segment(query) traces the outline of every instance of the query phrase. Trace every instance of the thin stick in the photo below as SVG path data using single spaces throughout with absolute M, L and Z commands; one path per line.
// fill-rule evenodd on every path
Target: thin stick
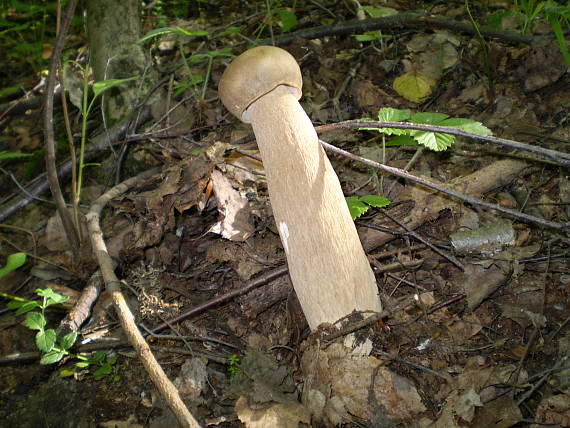
M 570 222 L 566 223 L 561 223 L 553 222 L 510 209 L 467 196 L 454 190 L 449 189 L 408 173 L 400 169 L 378 163 L 353 154 L 330 144 L 320 140 L 321 145 L 327 150 L 372 167 L 406 179 L 446 194 L 473 205 L 477 205 L 503 213 L 528 223 L 533 223 L 550 228 L 558 230 L 562 230 L 570 228 Z
M 200 426 L 181 399 L 177 389 L 168 378 L 156 360 L 150 348 L 137 328 L 132 314 L 120 290 L 119 281 L 114 272 L 113 262 L 107 251 L 99 221 L 101 211 L 110 200 L 122 194 L 137 183 L 147 179 L 159 171 L 156 169 L 151 169 L 112 188 L 93 203 L 86 217 L 94 253 L 97 258 L 106 286 L 106 290 L 111 296 L 122 327 L 130 342 L 137 353 L 151 379 L 172 411 L 176 416 L 180 424 L 185 427 L 196 427 Z

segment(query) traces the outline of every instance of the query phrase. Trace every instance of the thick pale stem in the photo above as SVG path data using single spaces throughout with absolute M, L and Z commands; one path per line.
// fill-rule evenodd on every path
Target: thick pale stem
M 311 122 L 295 97 L 286 86 L 280 86 L 253 103 L 247 110 L 246 117 L 251 122 L 264 163 L 272 209 L 286 253 L 292 282 L 310 327 L 313 331 L 322 323 L 332 323 L 356 310 L 381 311 L 375 278 L 363 249 L 343 195 L 339 181 L 324 151 L 321 147 Z

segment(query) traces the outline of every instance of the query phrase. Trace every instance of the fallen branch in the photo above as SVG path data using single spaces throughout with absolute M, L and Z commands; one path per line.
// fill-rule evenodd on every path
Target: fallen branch
M 261 40 L 260 45 L 269 45 L 273 44 L 277 46 L 285 45 L 299 39 L 306 39 L 310 40 L 330 36 L 359 34 L 374 30 L 417 29 L 418 27 L 439 28 L 472 35 L 476 34 L 474 27 L 470 23 L 453 21 L 444 17 L 429 17 L 426 12 L 405 12 L 389 16 L 359 20 L 353 20 L 301 30 L 275 38 L 273 43 L 272 39 Z M 497 29 L 487 26 L 479 26 L 479 31 L 484 37 L 495 38 L 514 44 L 531 44 L 536 37 L 523 35 L 517 32 Z
M 180 424 L 185 427 L 196 427 L 200 426 L 183 402 L 176 388 L 168 378 L 154 357 L 150 348 L 137 328 L 132 314 L 120 290 L 119 281 L 114 272 L 113 262 L 107 251 L 99 221 L 101 211 L 110 200 L 120 195 L 136 184 L 147 179 L 159 171 L 156 169 L 151 169 L 116 186 L 100 197 L 93 203 L 86 217 L 93 250 L 97 259 L 106 285 L 106 289 L 113 301 L 123 329 L 138 355 L 151 379 L 170 408 L 177 418 Z

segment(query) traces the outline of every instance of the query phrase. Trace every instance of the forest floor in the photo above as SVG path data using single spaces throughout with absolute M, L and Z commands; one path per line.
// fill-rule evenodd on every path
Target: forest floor
M 383 195 L 391 201 L 387 208 L 367 207 L 355 222 L 376 277 L 386 317 L 332 340 L 333 326 L 311 334 L 285 269 L 287 260 L 272 215 L 263 168 L 250 126 L 239 122 L 218 102 L 217 84 L 230 59 L 220 54 L 223 48 L 238 56 L 259 33 L 265 43 L 271 36 L 298 60 L 303 74 L 303 106 L 315 126 L 365 118 L 377 119 L 382 108 L 438 113 L 427 117 L 432 124 L 449 117 L 470 119 L 490 129 L 495 136 L 565 153 L 570 149 L 570 75 L 547 21 L 537 21 L 526 43 L 450 30 L 443 22 L 470 22 L 463 3 L 387 1 L 366 11 L 365 19 L 377 13 L 400 13 L 429 7 L 429 15 L 443 20 L 418 19 L 370 32 L 309 36 L 313 27 L 356 18 L 344 2 L 297 2 L 295 10 L 276 6 L 269 16 L 263 3 L 211 2 L 181 18 L 145 14 L 145 33 L 162 26 L 208 31 L 209 37 L 181 39 L 173 32 L 147 41 L 170 104 L 154 107 L 152 120 L 96 160 L 101 164 L 89 168 L 83 191 L 85 207 L 119 181 L 155 166 L 162 171 L 111 201 L 102 216 L 102 231 L 128 303 L 160 363 L 202 426 L 243 427 L 349 426 L 487 427 L 570 426 L 570 277 L 568 224 L 570 217 L 570 176 L 555 160 L 505 146 L 459 137 L 445 150 L 426 150 L 410 138 L 396 145 L 387 135 L 375 131 L 343 128 L 319 134 L 321 139 L 364 158 L 402 169 L 470 197 L 527 214 L 539 222 L 528 221 L 449 196 L 329 152 L 346 196 Z M 23 317 L 5 308 L 0 313 L 0 357 L 14 356 L 0 365 L 0 425 L 6 427 L 173 427 L 176 423 L 122 332 L 108 294 L 103 290 L 80 332 L 81 352 L 104 351 L 102 364 L 77 372 L 74 358 L 65 358 L 57 364 L 40 366 L 32 332 L 22 324 Z M 70 297 L 68 311 L 98 268 L 87 240 L 81 256 L 71 253 L 54 206 L 36 200 L 0 224 L 0 261 L 18 250 L 28 253 L 28 263 L 0 279 L 0 292 L 33 300 L 36 289 L 49 287 Z M 32 108 L 13 116 L 0 107 L 3 151 L 35 153 L 31 159 L 3 161 L 0 182 L 2 208 L 21 192 L 7 172 L 23 183 L 42 172 L 41 110 Z M 35 87 L 39 73 L 2 72 L 3 86 Z M 471 13 L 482 26 L 493 13 L 514 11 L 509 1 L 480 9 L 475 1 Z M 211 74 L 206 61 L 189 62 L 194 76 L 203 76 L 191 85 L 187 67 L 179 67 L 184 56 L 211 55 Z M 503 20 L 503 30 L 520 31 L 520 21 L 513 15 Z M 65 312 L 48 311 L 49 325 L 56 329 Z M 77 52 L 86 45 L 82 34 L 69 39 Z M 246 286 L 253 290 L 222 301 L 220 297 Z M 94 112 L 91 135 L 105 130 Z M 342 324 L 345 329 L 363 317 L 356 313 Z M 64 133 L 60 112 L 55 126 Z M 80 132 L 79 121 L 73 121 L 74 132 Z M 302 29 L 307 32 L 280 40 Z

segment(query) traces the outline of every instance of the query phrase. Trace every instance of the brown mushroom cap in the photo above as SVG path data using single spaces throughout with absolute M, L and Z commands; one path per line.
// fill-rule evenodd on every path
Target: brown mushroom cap
M 268 93 L 280 85 L 290 86 L 297 99 L 301 98 L 302 78 L 300 68 L 294 57 L 286 51 L 280 48 L 269 46 L 259 46 L 245 52 L 232 61 L 223 74 L 219 82 L 218 91 L 222 102 L 229 111 L 245 123 L 249 122 L 244 114 L 247 108 L 259 98 Z

